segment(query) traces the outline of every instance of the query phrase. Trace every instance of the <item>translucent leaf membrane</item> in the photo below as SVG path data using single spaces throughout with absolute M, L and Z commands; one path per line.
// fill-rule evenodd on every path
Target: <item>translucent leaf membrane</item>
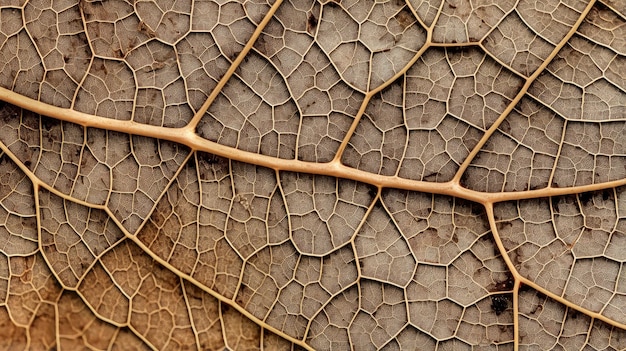
M 83 0 L 8 0 L 0 8 L 0 349 L 187 350 L 518 350 L 623 349 L 626 297 L 624 280 L 626 197 L 626 94 L 626 7 L 615 0 L 477 1 L 471 0 L 343 1 Z

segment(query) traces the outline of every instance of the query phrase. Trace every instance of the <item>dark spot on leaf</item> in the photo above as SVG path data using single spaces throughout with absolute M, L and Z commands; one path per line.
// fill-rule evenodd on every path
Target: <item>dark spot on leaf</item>
M 588 206 L 592 200 L 593 198 L 593 193 L 591 192 L 585 192 L 581 194 L 580 193 L 579 198 L 583 205 Z
M 560 202 L 558 198 L 552 198 L 551 201 L 553 209 L 556 213 L 559 213 L 560 211 Z
M 198 153 L 198 161 L 199 159 L 201 165 L 213 165 L 219 163 L 223 160 L 222 158 L 216 155 L 203 152 L 199 152 L 201 153 Z
M 378 191 L 377 188 L 373 187 L 368 187 L 368 195 L 372 198 L 373 198 L 377 195 Z
M 472 215 L 477 216 L 481 216 L 485 213 L 484 208 L 483 206 L 472 203 L 471 207 L 471 211 Z
M 307 20 L 307 32 L 311 33 L 314 32 L 318 24 L 318 20 L 314 14 L 312 13 L 310 13 Z
M 507 295 L 494 295 L 491 297 L 492 301 L 491 308 L 497 314 L 495 315 L 499 315 L 503 312 L 508 309 L 510 297 Z
M 48 132 L 50 132 L 54 126 L 54 123 L 50 120 L 46 118 L 43 118 L 42 121 L 42 125 L 43 131 Z
M 506 291 L 510 291 L 514 288 L 515 281 L 512 275 L 509 274 L 506 280 L 499 282 L 494 286 L 493 291 L 497 292 Z
M 395 17 L 399 24 L 404 28 L 406 28 L 413 24 L 414 20 L 413 16 L 407 11 L 400 11 Z
M 509 222 L 497 222 L 496 224 L 496 228 L 498 228 L 498 231 L 505 230 L 506 228 L 510 228 L 513 227 L 513 223 Z

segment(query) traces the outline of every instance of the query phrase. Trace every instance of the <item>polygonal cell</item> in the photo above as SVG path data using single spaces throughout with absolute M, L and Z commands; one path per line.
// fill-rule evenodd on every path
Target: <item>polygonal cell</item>
M 578 196 L 577 203 L 581 205 L 575 210 L 565 208 L 573 215 L 579 217 L 571 221 L 575 223 L 569 224 L 567 228 L 577 233 L 576 241 L 572 245 L 572 252 L 577 259 L 604 256 L 610 257 L 613 256 L 619 257 L 624 255 L 619 254 L 615 255 L 616 249 L 609 246 L 609 242 L 614 238 L 618 238 L 624 229 L 624 222 L 617 216 L 617 208 L 615 202 L 616 198 L 622 197 L 622 191 L 614 192 L 613 189 L 607 189 L 601 192 L 583 193 Z M 565 217 L 560 222 L 559 230 L 564 223 Z M 561 211 L 557 214 L 561 215 Z
M 144 30 L 154 34 L 155 37 L 169 44 L 174 44 L 190 30 L 190 17 L 192 5 L 190 2 L 181 0 L 157 0 L 155 1 L 140 1 L 135 5 L 136 13 L 140 20 L 141 25 L 146 27 Z
M 293 159 L 295 155 L 295 144 L 300 121 L 300 117 L 294 102 L 290 97 L 283 78 L 276 69 L 261 56 L 250 54 L 245 62 L 240 65 L 236 76 L 228 82 L 199 123 L 197 131 L 201 137 L 243 150 L 282 158 Z
M 474 49 L 457 51 L 449 50 L 438 51 L 438 55 L 444 55 L 455 78 L 448 99 L 448 112 L 457 118 L 473 125 L 482 130 L 487 130 L 505 110 L 518 93 L 524 82 L 521 78 L 517 76 L 487 57 L 483 52 Z
M 311 304 L 309 297 L 305 301 L 304 292 L 304 287 L 296 282 L 291 282 L 280 291 L 280 295 L 277 297 L 276 302 L 272 308 L 265 321 L 269 325 L 274 326 L 286 334 L 297 339 L 301 339 L 306 335 L 308 323 L 310 319 L 301 314 L 301 310 L 306 307 L 300 304 Z M 329 300 L 330 296 L 325 292 L 318 288 L 318 299 L 325 302 Z M 316 303 L 318 310 L 322 306 L 318 302 Z M 312 289 L 308 289 L 310 295 Z
M 201 0 L 194 4 L 192 15 L 192 30 L 212 35 L 220 50 L 230 61 L 234 60 L 249 40 L 256 27 L 252 19 L 248 17 L 248 13 L 256 18 L 261 17 L 270 9 L 267 5 L 255 6 L 255 2 L 250 2 L 242 3 L 234 1 L 223 1 L 219 3 L 211 1 Z M 247 11 L 247 6 L 251 6 L 254 11 L 250 12 Z
M 422 302 L 442 300 L 445 296 L 460 306 L 471 306 L 484 298 L 490 291 L 494 291 L 510 289 L 511 285 L 506 266 L 499 254 L 493 254 L 498 251 L 491 238 L 481 238 L 468 250 L 462 253 L 447 267 L 432 266 L 428 263 L 419 263 L 414 276 L 407 287 L 407 295 L 409 300 Z
M 577 122 L 567 122 L 559 156 L 555 167 L 552 185 L 556 187 L 567 187 L 594 184 L 617 180 L 626 177 L 626 169 L 623 165 L 626 160 L 626 142 L 620 137 L 626 129 L 626 122 L 583 123 Z
M 180 172 L 165 194 L 157 204 L 149 220 L 136 236 L 151 252 L 164 260 L 183 273 L 191 275 L 200 283 L 209 288 L 214 289 L 222 295 L 230 297 L 234 294 L 242 266 L 242 260 L 225 239 L 226 218 L 232 199 L 232 193 L 228 166 L 224 164 L 225 160 L 215 158 L 211 155 L 197 154 Z M 209 164 L 207 160 L 214 163 Z
M 615 54 L 614 52 L 601 46 L 590 43 L 585 39 L 574 36 L 547 67 L 547 72 L 543 74 L 530 86 L 528 93 L 556 111 L 568 120 L 578 120 L 602 122 L 612 120 L 621 120 L 626 112 L 626 98 L 624 76 L 621 68 L 626 65 L 626 58 Z
M 599 3 L 591 9 L 582 24 L 578 29 L 578 33 L 587 38 L 602 45 L 609 47 L 616 52 L 622 55 L 626 55 L 626 28 L 624 24 L 626 21 L 623 17 L 613 11 L 612 9 L 620 10 L 615 6 L 608 8 Z M 614 0 L 607 0 L 602 3 L 614 5 Z M 619 13 L 626 13 L 626 8 Z
M 349 349 L 351 345 L 349 330 L 352 321 L 355 315 L 359 310 L 359 292 L 356 286 L 337 295 L 329 302 L 311 323 L 310 329 L 307 335 L 307 344 L 316 349 L 330 350 L 333 349 Z
M 231 171 L 233 175 L 233 196 L 225 229 L 226 238 L 240 257 L 246 259 L 269 244 L 281 243 L 289 238 L 289 226 L 284 201 L 276 181 L 276 175 L 272 170 L 243 163 L 232 163 Z M 209 192 L 206 196 L 211 196 Z
M 516 11 L 520 16 L 526 25 L 533 31 L 549 42 L 554 45 L 558 44 L 568 33 L 572 28 L 580 17 L 587 4 L 586 2 L 577 0 L 548 0 L 541 2 L 530 0 L 521 0 L 516 7 Z
M 15 119 L 6 122 L 15 127 L 10 129 L 10 133 L 1 138 L 6 142 L 15 139 L 19 140 L 19 144 L 12 148 L 23 163 L 43 182 L 67 194 L 71 192 L 79 172 L 81 153 L 84 141 L 84 129 L 77 125 L 40 117 L 27 114 L 21 119 Z M 31 129 L 31 133 L 21 134 L 23 129 Z M 26 145 L 35 146 L 27 150 L 21 148 Z M 38 157 L 37 161 L 31 161 L 34 157 Z
M 600 313 L 604 310 L 615 320 L 623 323 L 626 319 L 623 314 L 616 309 L 606 308 L 610 302 L 617 303 L 622 297 L 621 286 L 615 282 L 621 281 L 622 272 L 620 263 L 614 259 L 621 260 L 622 255 L 615 252 L 609 245 L 618 242 L 623 235 L 623 220 L 617 218 L 616 204 L 622 196 L 623 190 L 619 188 L 619 193 L 608 190 L 578 195 L 554 198 L 549 201 L 544 199 L 502 204 L 495 207 L 495 213 L 499 235 L 513 262 L 521 274 L 548 291 L 591 311 Z
M 473 49 L 455 51 L 449 50 L 432 49 L 426 52 L 423 58 L 407 72 L 405 100 L 407 104 L 405 113 L 406 125 L 409 131 L 407 147 L 399 171 L 399 176 L 410 179 L 443 182 L 453 178 L 461 162 L 468 156 L 470 151 L 477 143 L 483 131 L 489 128 L 506 109 L 521 88 L 523 80 L 489 59 L 480 51 Z
M 42 253 L 51 263 L 51 268 L 65 287 L 75 288 L 82 279 L 97 257 L 103 252 L 114 245 L 124 237 L 122 232 L 104 211 L 89 208 L 63 199 L 45 190 L 40 190 L 39 197 Z
M 382 92 L 378 94 L 369 102 L 364 115 L 359 122 L 342 157 L 342 162 L 348 166 L 374 173 L 386 175 L 395 175 L 403 157 L 407 142 L 407 131 L 403 114 L 403 87 L 399 82 L 392 85 Z
M 496 294 L 485 298 L 479 301 L 475 304 L 466 308 L 460 322 L 457 337 L 468 344 L 481 349 L 511 349 L 513 346 L 514 335 L 513 310 L 513 300 L 511 294 Z M 496 344 L 499 348 L 493 348 Z
M 22 26 L 22 29 L 3 40 L 0 44 L 0 78 L 0 86 L 11 90 L 19 94 L 35 99 L 39 99 L 40 87 L 40 82 L 42 81 L 45 71 L 42 61 L 36 47 L 30 38 L 26 30 Z M 6 17 L 10 17 L 15 26 L 21 26 L 12 19 L 21 17 L 21 11 L 14 11 L 7 13 L 7 11 L 2 11 L 2 23 L 10 21 Z
M 186 87 L 178 66 L 177 55 L 173 47 L 156 41 L 151 41 L 134 49 L 127 55 L 126 60 L 130 67 L 134 72 L 139 97 L 144 97 L 144 102 L 140 98 L 133 112 L 133 120 L 159 126 L 174 127 L 181 127 L 187 124 L 194 114 L 191 108 L 187 103 Z M 163 113 L 160 118 L 142 115 L 148 107 L 153 101 L 157 102 L 156 106 L 161 108 Z M 159 101 L 163 106 L 158 106 Z
M 18 326 L 27 328 L 31 338 L 37 333 L 37 341 L 31 341 L 31 347 L 43 349 L 52 345 L 46 343 L 55 341 L 54 320 L 55 315 L 53 305 L 57 302 L 62 290 L 53 274 L 49 269 L 43 257 L 39 253 L 29 256 L 14 256 L 9 259 L 9 265 L 11 273 L 6 304 L 11 320 Z M 36 331 L 37 326 L 43 330 Z M 41 321 L 40 317 L 46 320 Z
M 226 72 L 230 64 L 221 52 L 212 36 L 207 34 L 194 32 L 189 34 L 177 43 L 176 47 L 177 59 L 179 63 L 180 74 L 184 80 L 187 92 L 187 97 L 190 105 L 196 111 L 202 106 L 209 95 Z M 161 96 L 155 95 L 155 101 L 146 101 L 145 108 L 149 108 L 155 103 L 163 103 L 157 99 Z M 135 118 L 139 118 L 140 114 L 136 111 Z M 203 17 L 202 21 L 207 20 Z M 195 5 L 199 5 L 196 1 Z
M 220 15 L 220 5 L 218 2 L 209 0 L 198 0 L 194 2 L 191 15 L 192 23 L 192 33 L 204 31 L 207 32 L 211 31 L 218 23 Z M 223 4 L 227 4 L 227 2 L 222 2 Z M 225 9 L 228 6 L 224 6 Z
M 296 250 L 291 243 L 287 242 L 281 245 L 271 246 L 265 248 L 253 256 L 246 262 L 240 287 L 235 301 L 247 310 L 253 315 L 261 320 L 265 320 L 272 309 L 278 297 L 278 293 L 289 283 L 293 276 L 299 256 Z
M 108 252 L 101 260 L 105 269 L 117 286 L 127 295 L 132 297 L 129 321 L 134 330 L 155 347 L 161 349 L 172 347 L 190 348 L 196 347 L 194 334 L 183 291 L 181 279 L 174 273 L 159 265 L 137 246 L 131 242 L 124 241 L 114 249 Z
M 112 180 L 111 193 L 107 206 L 129 232 L 134 233 L 152 210 L 153 205 L 168 185 L 170 180 L 183 164 L 189 153 L 186 147 L 169 142 L 150 138 L 113 133 L 106 133 L 94 130 L 92 139 L 94 146 L 98 143 L 106 143 L 110 146 L 103 150 L 98 150 L 100 154 L 96 156 L 108 165 L 114 165 L 110 171 Z M 87 141 L 91 145 L 89 137 Z
M 223 328 L 220 318 L 220 301 L 191 283 L 184 281 L 184 292 L 189 309 L 191 318 L 198 340 L 200 349 L 218 349 L 225 346 L 222 328 Z
M 440 7 L 443 0 L 409 0 L 408 3 L 410 3 L 412 7 L 415 11 L 418 17 L 426 26 L 431 27 L 436 16 L 439 12 Z
M 447 278 L 446 267 L 437 266 L 428 264 L 419 263 L 414 276 L 406 288 L 407 300 L 414 301 L 435 301 L 441 299 L 447 295 Z
M 336 152 L 360 107 L 364 98 L 362 94 L 349 87 L 341 78 L 328 58 L 314 42 L 308 50 L 299 64 L 286 78 L 286 82 L 301 114 L 301 123 L 298 140 L 298 159 L 305 161 L 318 162 L 327 162 L 333 159 Z
M 220 316 L 222 327 L 222 332 L 224 336 L 224 341 L 228 349 L 235 350 L 243 349 L 252 350 L 261 348 L 259 344 L 262 339 L 262 335 L 263 331 L 261 327 L 249 319 L 241 313 L 232 307 L 222 302 L 219 302 L 219 307 L 221 311 Z
M 369 214 L 363 225 L 357 234 L 354 243 L 361 268 L 361 274 L 365 277 L 383 282 L 387 282 L 402 287 L 406 286 L 413 275 L 417 262 L 406 240 L 402 235 L 388 214 L 381 205 L 377 205 Z
M 487 295 L 491 289 L 503 284 L 509 279 L 506 265 L 500 256 L 494 242 L 490 239 L 482 237 L 467 251 L 462 253 L 448 268 L 447 273 L 448 297 L 455 302 L 466 307 L 476 303 Z
M 440 43 L 457 43 L 478 42 L 512 10 L 517 2 L 513 0 L 502 1 L 456 0 L 447 0 L 441 8 L 433 33 L 433 41 Z
M 358 277 L 357 263 L 351 246 L 346 246 L 323 258 L 322 259 L 320 283 L 321 287 L 328 291 L 331 295 L 335 295 L 347 288 L 357 281 Z M 296 279 L 298 279 L 299 275 L 296 275 Z
M 291 223 L 291 234 L 293 242 L 298 250 L 303 254 L 325 255 L 342 246 L 353 237 L 357 228 L 365 215 L 375 196 L 375 189 L 363 183 L 330 177 L 293 173 L 281 173 L 281 182 Z
M 480 238 L 489 234 L 489 227 L 482 206 L 461 200 L 443 196 L 426 194 L 408 191 L 389 189 L 382 192 L 382 200 L 391 215 L 399 230 L 407 241 L 418 262 L 448 265 L 452 262 L 463 252 L 467 250 Z
M 0 33 L 3 39 L 4 40 L 18 33 L 24 26 L 21 10 L 17 8 L 5 7 L 7 8 L 0 8 Z
M 394 286 L 366 280 L 360 281 L 360 309 L 353 321 L 349 329 L 351 339 L 355 348 L 360 350 L 373 349 L 379 349 L 389 341 L 406 325 L 408 320 L 404 291 Z
M 334 157 L 347 131 L 350 127 L 353 118 L 345 114 L 332 112 L 328 115 L 314 116 L 303 116 L 298 143 L 298 159 L 303 161 L 316 162 L 330 162 Z
M 357 282 L 358 276 L 354 254 L 350 246 L 346 246 L 331 254 L 322 258 L 303 256 L 298 263 L 294 277 L 279 293 L 276 302 L 265 321 L 270 325 L 275 326 L 288 335 L 298 339 L 303 339 L 310 322 L 335 295 L 351 286 Z
M 329 276 L 333 275 L 347 285 L 356 282 L 357 275 L 355 263 L 354 259 L 347 262 L 337 262 L 341 260 L 332 260 L 329 256 L 323 259 L 311 257 L 303 257 L 296 268 L 294 279 L 289 285 L 284 295 L 303 301 L 298 304 L 289 303 L 289 307 L 297 305 L 304 317 L 310 319 L 315 316 L 330 298 L 332 294 L 339 292 L 341 288 L 334 290 L 325 288 L 323 284 L 323 279 Z M 332 255 L 339 255 L 348 257 L 352 254 L 343 249 Z M 334 262 L 339 264 L 333 267 L 328 264 Z M 322 272 L 331 271 L 327 274 L 322 274 Z M 285 297 L 281 296 L 281 299 L 287 301 Z
M 118 325 L 127 325 L 130 312 L 130 300 L 117 285 L 105 267 L 98 261 L 90 269 L 82 280 L 77 291 L 86 303 L 94 312 L 99 318 L 108 320 Z
M 402 2 L 390 1 L 379 3 L 368 1 L 344 2 L 341 7 L 332 2 L 323 7 L 321 18 L 318 23 L 317 42 L 333 62 L 339 73 L 347 83 L 362 92 L 375 89 L 385 83 L 404 68 L 426 41 L 426 34 L 406 5 Z
M 3 254 L 8 255 L 27 255 L 32 254 L 36 251 L 38 246 L 37 221 L 35 215 L 35 208 L 33 186 L 31 182 L 28 178 L 9 158 L 6 154 L 0 152 L 0 247 Z M 4 131 L 0 129 L 0 135 Z
M 65 291 L 58 302 L 58 328 L 59 348 L 64 349 L 96 349 L 103 350 L 108 348 L 111 342 L 118 332 L 118 328 L 106 322 L 99 319 L 94 315 L 75 292 Z
M 576 199 L 568 197 L 550 201 L 543 199 L 504 203 L 494 206 L 494 214 L 499 236 L 515 267 L 521 275 L 556 294 L 561 295 L 568 281 L 571 268 L 575 259 L 572 254 L 571 249 L 581 231 L 572 230 L 576 223 L 577 217 L 571 213 L 576 205 Z M 565 218 L 558 218 L 557 214 L 563 210 Z
M 618 262 L 599 257 L 600 258 L 580 259 L 576 260 L 571 270 L 571 274 L 565 291 L 563 295 L 567 300 L 572 302 L 577 305 L 594 312 L 599 312 L 606 308 L 611 300 L 616 289 L 616 283 L 621 277 L 621 266 Z M 622 323 L 626 322 L 625 315 L 614 316 L 614 321 Z
M 626 346 L 624 342 L 624 330 L 613 327 L 599 320 L 595 320 L 577 311 L 567 308 L 555 301 L 533 290 L 525 290 L 520 292 L 519 298 L 520 314 L 520 347 L 527 348 L 532 345 L 533 347 L 568 350 L 573 349 L 591 349 L 595 350 L 610 349 L 620 349 Z
M 565 124 L 562 118 L 549 109 L 531 99 L 524 98 L 501 124 L 473 160 L 470 166 L 462 178 L 462 185 L 474 190 L 491 192 L 535 190 L 549 186 L 549 180 L 558 155 Z
M 405 75 L 404 110 L 407 126 L 410 129 L 434 129 L 439 125 L 446 115 L 448 111 L 447 103 L 451 93 L 452 86 L 455 84 L 455 75 L 451 68 L 445 52 L 440 50 L 431 49 L 426 51 L 408 71 Z
M 408 143 L 398 173 L 398 177 L 421 181 L 440 182 L 450 181 L 455 175 L 460 165 L 480 139 L 482 132 L 478 129 L 449 115 L 438 125 L 437 130 L 409 130 Z
M 134 10 L 133 5 L 123 0 L 112 0 L 105 3 L 98 1 L 82 1 L 80 7 L 85 20 L 85 25 L 90 42 L 90 45 L 93 50 L 93 54 L 103 58 L 123 59 L 134 48 L 154 38 L 156 34 L 142 21 L 138 17 Z
M 531 76 L 548 57 L 555 47 L 545 40 L 539 35 L 530 29 L 519 16 L 517 12 L 512 12 L 486 37 L 483 43 L 485 49 L 507 65 L 516 72 L 527 77 Z
M 81 16 L 78 4 L 66 7 L 59 6 L 60 4 L 49 1 L 30 1 L 24 9 L 24 16 L 27 29 L 33 39 L 38 51 L 41 55 L 46 72 L 43 78 L 39 99 L 44 102 L 68 109 L 71 105 L 78 85 L 87 72 L 92 55 L 88 44 L 88 40 L 85 34 L 83 25 L 80 20 Z
M 96 58 L 92 62 L 88 73 L 81 85 L 75 98 L 73 108 L 81 112 L 104 117 L 121 120 L 130 120 L 136 88 L 136 82 L 130 67 L 124 62 L 107 59 Z
M 457 332 L 458 326 L 463 314 L 463 308 L 450 300 L 443 297 L 437 300 L 415 301 L 409 296 L 408 301 L 409 320 L 412 325 L 427 333 L 432 337 L 439 340 L 447 339 L 453 337 Z
M 278 70 L 282 74 L 287 77 L 295 69 L 302 63 L 304 57 L 310 50 L 319 21 L 321 8 L 319 3 L 302 0 L 292 0 L 283 2 L 270 21 L 264 28 L 262 33 L 255 42 L 255 48 L 263 55 L 272 61 Z
M 183 294 L 181 290 L 181 280 L 173 273 L 164 269 L 156 269 L 152 276 L 146 277 L 132 301 L 132 310 L 130 324 L 135 330 L 157 348 L 162 349 L 172 347 L 189 348 L 196 347 L 194 333 Z

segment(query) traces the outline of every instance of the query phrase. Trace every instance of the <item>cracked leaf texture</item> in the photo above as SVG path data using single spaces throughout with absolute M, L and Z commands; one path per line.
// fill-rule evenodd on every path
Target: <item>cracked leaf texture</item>
M 626 50 L 626 4 L 620 0 L 0 0 L 0 349 L 7 350 L 604 350 L 626 350 Z

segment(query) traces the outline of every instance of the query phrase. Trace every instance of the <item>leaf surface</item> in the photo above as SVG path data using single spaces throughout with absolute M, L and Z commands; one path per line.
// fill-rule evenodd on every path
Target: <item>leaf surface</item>
M 341 1 L 276 0 L 272 1 L 153 0 L 9 0 L 0 7 L 0 349 L 300 350 L 449 349 L 625 349 L 625 343 L 626 147 L 626 8 L 618 1 L 551 0 L 486 2 L 473 0 Z

